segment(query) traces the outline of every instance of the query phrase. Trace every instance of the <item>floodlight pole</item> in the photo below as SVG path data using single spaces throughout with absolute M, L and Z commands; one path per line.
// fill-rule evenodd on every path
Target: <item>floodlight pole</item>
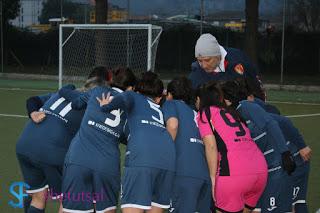
M 3 8 L 2 1 L 0 1 L 0 13 L 2 14 L 0 14 L 1 34 L 1 71 L 3 74 L 4 70 L 4 62 L 3 57 L 4 59 L 3 53 L 4 55 L 3 39 Z
M 147 62 L 147 71 L 154 71 L 150 69 L 152 69 L 151 63 L 152 61 L 152 25 L 148 25 L 148 47 Z
M 87 4 L 84 4 L 84 23 L 87 24 Z
M 202 35 L 203 31 L 203 26 L 204 12 L 204 0 L 201 0 L 200 3 L 200 17 L 201 15 L 200 19 L 201 17 L 200 30 L 200 35 Z
M 63 0 L 60 0 L 60 12 L 61 22 L 59 23 L 63 23 Z
M 63 48 L 62 50 L 63 46 L 62 41 L 63 41 L 62 32 L 63 34 L 62 27 L 63 25 L 60 24 L 59 27 L 59 83 L 58 87 L 59 89 L 62 88 L 62 75 L 63 69 L 62 71 L 63 67 L 63 54 L 62 56 L 63 52 Z
M 127 21 L 129 25 L 130 22 L 130 0 L 127 0 Z
M 286 15 L 286 0 L 283 0 L 283 17 L 282 34 L 282 42 L 281 59 L 281 71 L 280 82 L 281 86 L 283 84 L 283 80 L 284 66 L 284 47 L 285 31 Z
M 130 43 L 130 31 L 128 28 L 127 33 L 127 56 L 126 65 L 129 69 L 130 65 L 130 47 L 129 49 Z M 130 0 L 127 0 L 127 22 L 129 25 L 130 21 Z

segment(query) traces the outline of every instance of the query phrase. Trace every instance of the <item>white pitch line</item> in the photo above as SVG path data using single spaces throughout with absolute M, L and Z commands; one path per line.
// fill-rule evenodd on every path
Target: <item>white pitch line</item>
M 320 116 L 320 113 L 316 113 L 314 114 L 310 114 L 296 115 L 289 115 L 285 117 L 292 118 L 296 118 L 307 117 L 311 117 Z
M 0 114 L 0 116 L 5 117 L 9 117 L 22 118 L 28 118 L 28 116 L 21 115 L 9 114 Z
M 16 88 L 0 88 L 0 90 L 13 91 L 30 91 L 39 92 L 43 92 L 54 91 L 54 89 L 50 90 L 48 89 L 32 89 Z
M 274 103 L 283 104 L 287 104 L 302 105 L 307 105 L 316 106 L 320 106 L 320 103 L 313 103 L 299 102 L 289 102 L 275 101 L 267 101 L 267 103 Z
M 15 91 L 25 91 L 42 92 L 46 92 L 55 91 L 55 89 L 36 89 L 20 88 L 0 88 L 0 90 Z M 320 106 L 320 103 L 315 103 L 299 102 L 291 102 L 275 101 L 267 101 L 267 103 L 271 103 L 286 104 L 303 105 Z

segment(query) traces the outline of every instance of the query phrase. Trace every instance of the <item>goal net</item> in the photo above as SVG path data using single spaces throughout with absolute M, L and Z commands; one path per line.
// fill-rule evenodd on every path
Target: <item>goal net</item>
M 131 68 L 137 74 L 147 71 L 154 71 L 157 48 L 162 29 L 161 27 L 149 24 L 88 24 L 84 25 L 78 24 L 61 24 L 59 31 L 59 88 L 66 83 L 72 83 L 76 81 L 81 81 L 85 80 L 90 71 L 96 66 L 104 66 L 110 69 L 117 66 L 123 66 Z

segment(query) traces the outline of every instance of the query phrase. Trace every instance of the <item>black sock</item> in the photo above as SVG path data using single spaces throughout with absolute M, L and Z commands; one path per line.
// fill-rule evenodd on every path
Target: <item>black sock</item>
M 28 197 L 24 197 L 23 200 L 24 209 L 24 213 L 28 213 L 28 210 L 30 206 L 32 199 L 32 197 L 30 196 L 26 196 Z
M 28 213 L 45 213 L 45 210 L 43 209 L 39 209 L 31 205 L 29 208 Z

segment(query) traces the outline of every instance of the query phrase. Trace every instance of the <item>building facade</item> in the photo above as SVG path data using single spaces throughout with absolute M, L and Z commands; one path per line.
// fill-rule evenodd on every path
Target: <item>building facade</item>
M 39 17 L 41 14 L 42 9 L 44 0 L 20 0 L 20 5 L 21 3 L 19 14 L 14 20 L 11 20 L 11 24 L 17 27 L 23 28 L 28 27 L 34 25 L 38 25 L 39 23 Z

